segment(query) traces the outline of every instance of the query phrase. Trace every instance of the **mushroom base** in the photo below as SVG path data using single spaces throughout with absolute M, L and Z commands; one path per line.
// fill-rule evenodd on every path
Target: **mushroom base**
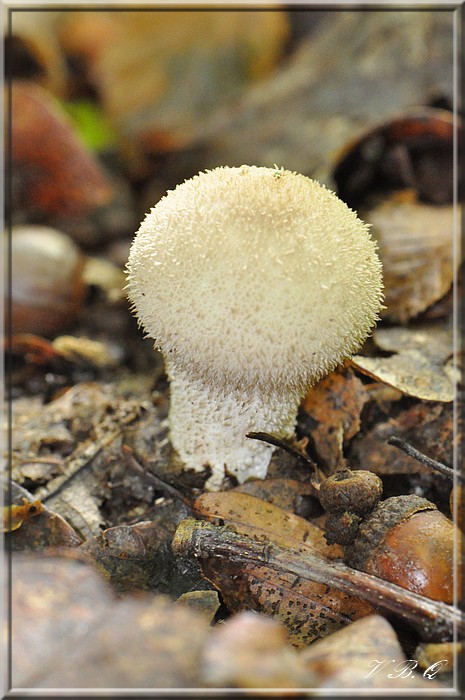
M 267 443 L 247 438 L 246 434 L 253 431 L 265 431 L 279 438 L 284 438 L 293 436 L 300 397 L 268 388 L 266 394 L 255 387 L 247 389 L 221 386 L 190 377 L 189 372 L 167 361 L 166 368 L 170 381 L 171 399 L 169 417 L 171 443 L 186 467 L 198 471 L 210 465 L 212 474 L 207 483 L 209 490 L 219 490 L 226 473 L 234 475 L 240 484 L 251 478 L 264 478 L 273 452 L 275 448 Z

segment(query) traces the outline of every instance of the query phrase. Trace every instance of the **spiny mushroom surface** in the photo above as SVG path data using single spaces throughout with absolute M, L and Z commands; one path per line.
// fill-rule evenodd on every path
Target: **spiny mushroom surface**
M 264 478 L 274 447 L 245 437 L 249 431 L 265 431 L 283 438 L 293 434 L 298 406 L 307 388 L 360 347 L 377 321 L 382 304 L 382 274 L 376 246 L 365 225 L 337 196 L 320 184 L 300 174 L 276 168 L 243 166 L 221 167 L 194 176 L 163 197 L 143 221 L 131 247 L 128 264 L 128 295 L 141 325 L 163 353 L 170 382 L 171 398 L 169 418 L 172 444 L 187 467 L 198 471 L 208 464 L 212 470 L 209 488 L 219 488 L 226 470 L 242 483 L 249 477 Z

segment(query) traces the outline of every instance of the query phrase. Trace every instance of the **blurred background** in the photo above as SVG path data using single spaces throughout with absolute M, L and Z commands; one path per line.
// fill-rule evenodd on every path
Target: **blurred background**
M 12 331 L 52 338 L 72 329 L 93 339 L 109 339 L 119 359 L 128 357 L 128 347 L 121 347 L 130 320 L 123 292 L 124 268 L 131 240 L 142 218 L 166 191 L 201 170 L 221 165 L 253 164 L 295 170 L 322 181 L 372 224 L 385 265 L 388 306 L 384 319 L 405 323 L 439 299 L 450 287 L 453 273 L 452 246 L 453 146 L 454 10 L 292 9 L 278 6 L 274 9 L 168 10 L 10 10 L 6 46 L 9 173 L 6 201 L 12 232 Z M 104 311 L 92 312 L 97 299 L 104 299 Z

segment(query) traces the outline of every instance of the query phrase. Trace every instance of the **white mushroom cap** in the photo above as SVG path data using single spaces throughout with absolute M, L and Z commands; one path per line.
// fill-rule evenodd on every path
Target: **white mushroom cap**
M 131 248 L 128 264 L 129 297 L 142 326 L 165 356 L 173 385 L 177 371 L 217 393 L 244 393 L 244 406 L 249 405 L 251 392 L 259 393 L 258 403 L 268 404 L 268 396 L 292 395 L 293 424 L 297 402 L 307 387 L 359 348 L 377 321 L 382 302 L 381 265 L 367 227 L 336 195 L 307 177 L 281 169 L 250 166 L 223 167 L 197 175 L 164 196 L 143 221 Z M 211 460 L 199 451 L 187 460 L 198 469 L 197 459 Z M 260 421 L 247 430 L 270 430 L 270 425 Z M 240 467 L 225 460 L 218 472 L 226 467 L 235 474 Z M 179 432 L 170 414 L 172 436 Z M 242 444 L 256 443 L 242 438 Z M 286 435 L 291 430 L 287 419 Z

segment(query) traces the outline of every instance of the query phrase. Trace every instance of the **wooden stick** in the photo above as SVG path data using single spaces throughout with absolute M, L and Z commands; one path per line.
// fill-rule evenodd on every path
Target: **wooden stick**
M 464 479 L 463 475 L 440 462 L 434 460 L 421 452 L 404 440 L 396 436 L 392 436 L 386 441 L 390 444 L 397 447 L 403 451 L 409 456 L 415 459 L 428 468 L 432 469 L 441 473 L 451 479 L 455 477 L 463 483 Z
M 351 568 L 342 563 L 324 559 L 309 552 L 283 548 L 271 542 L 264 544 L 237 533 L 226 527 L 218 527 L 208 522 L 188 518 L 179 525 L 173 541 L 173 548 L 176 553 L 201 559 L 207 559 L 211 557 L 226 559 L 237 564 L 239 570 L 245 565 L 264 565 L 279 572 L 291 573 L 300 578 L 328 585 L 350 595 L 366 600 L 385 613 L 398 615 L 415 627 L 424 641 L 447 641 L 452 639 L 454 624 L 463 632 L 465 627 L 460 611 L 455 607 L 422 596 L 379 578 Z

